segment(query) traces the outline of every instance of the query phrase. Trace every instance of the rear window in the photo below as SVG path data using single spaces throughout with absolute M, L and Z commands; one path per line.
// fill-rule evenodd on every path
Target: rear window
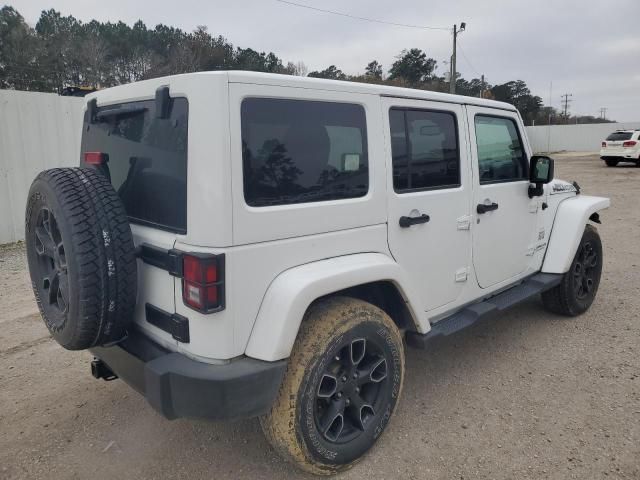
M 633 132 L 614 132 L 609 135 L 606 139 L 608 141 L 623 141 L 631 139 Z
M 257 207 L 354 198 L 366 195 L 369 183 L 365 110 L 362 106 L 354 104 L 297 100 L 258 98 L 247 98 L 241 104 L 244 197 L 248 205 Z
M 108 156 L 106 167 L 99 167 L 108 177 L 121 198 L 130 221 L 180 233 L 186 233 L 187 185 L 188 101 L 184 98 L 172 98 L 168 118 L 156 118 L 154 100 L 115 105 L 100 108 L 93 123 L 89 122 L 88 113 L 85 114 L 81 152 L 105 152 Z

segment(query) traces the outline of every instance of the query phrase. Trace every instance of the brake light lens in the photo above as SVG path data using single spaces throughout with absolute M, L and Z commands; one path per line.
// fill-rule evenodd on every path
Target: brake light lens
M 632 140 L 628 141 L 623 142 L 623 147 L 634 147 L 637 143 L 636 141 Z
M 183 302 L 189 307 L 203 313 L 210 313 L 224 309 L 224 255 L 217 255 L 193 253 L 187 253 L 183 255 Z
M 606 148 L 607 144 L 604 140 L 601 144 L 602 149 L 603 148 Z
M 108 154 L 101 152 L 84 152 L 84 160 L 86 164 L 91 165 L 103 165 L 107 163 L 109 158 Z

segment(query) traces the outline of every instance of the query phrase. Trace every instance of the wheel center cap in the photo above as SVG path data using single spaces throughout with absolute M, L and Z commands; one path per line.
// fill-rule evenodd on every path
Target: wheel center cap
M 345 396 L 349 399 L 355 394 L 358 393 L 359 388 L 358 387 L 358 375 L 356 371 L 354 371 L 344 375 L 342 378 L 343 385 L 341 390 Z

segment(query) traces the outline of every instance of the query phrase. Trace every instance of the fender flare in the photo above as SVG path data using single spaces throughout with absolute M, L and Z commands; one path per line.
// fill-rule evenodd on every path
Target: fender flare
M 609 198 L 581 195 L 577 195 L 561 202 L 557 209 L 553 224 L 548 246 L 541 271 L 547 273 L 555 273 L 564 274 L 569 270 L 584 231 L 584 227 L 592 214 L 610 206 Z
M 406 272 L 389 256 L 379 253 L 362 253 L 321 260 L 289 269 L 277 276 L 268 288 L 261 305 L 245 351 L 246 356 L 267 361 L 275 361 L 289 357 L 305 312 L 311 303 L 318 298 L 347 288 L 377 281 L 390 281 L 395 284 L 403 297 L 418 329 L 426 325 L 429 331 L 429 323 L 423 312 L 417 312 L 412 306 L 420 305 L 419 298 L 410 288 Z

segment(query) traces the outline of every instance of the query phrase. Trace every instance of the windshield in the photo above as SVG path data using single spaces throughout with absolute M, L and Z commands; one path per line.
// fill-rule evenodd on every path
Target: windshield
M 187 136 L 188 122 L 188 101 L 184 98 L 175 98 L 170 101 L 168 118 L 156 118 L 155 101 L 134 102 L 100 108 L 95 115 L 93 123 L 89 121 L 89 112 L 85 114 L 81 152 L 100 152 L 108 155 L 106 166 L 99 168 L 107 175 L 123 202 L 130 221 L 180 233 L 186 233 Z

